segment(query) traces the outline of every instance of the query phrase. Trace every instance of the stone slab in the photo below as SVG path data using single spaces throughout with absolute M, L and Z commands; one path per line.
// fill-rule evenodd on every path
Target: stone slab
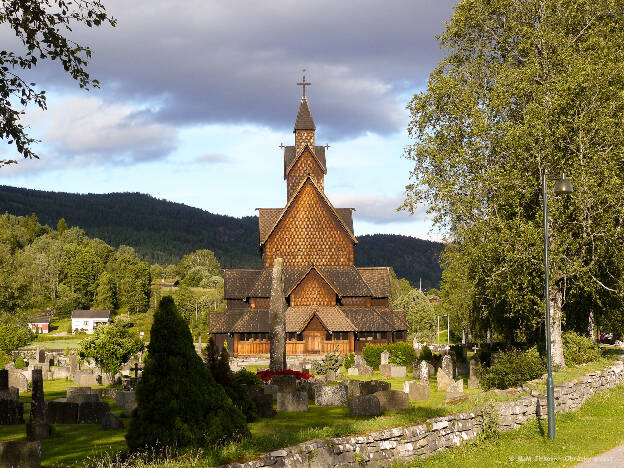
M 348 385 L 324 385 L 316 388 L 315 395 L 315 402 L 316 406 L 347 406 L 348 390 Z
M 78 418 L 78 423 L 97 424 L 101 424 L 103 419 L 106 414 L 110 412 L 110 408 L 107 402 L 85 402 L 80 404 L 79 403 Z
M 8 442 L 0 442 L 0 467 L 41 468 L 41 442 L 10 441 Z
M 454 382 L 453 378 L 449 375 L 441 368 L 439 368 L 437 374 L 437 385 L 438 391 L 446 391 L 450 385 L 452 385 Z
M 308 411 L 308 396 L 307 392 L 277 392 L 277 411 L 292 412 L 301 412 Z
M 391 366 L 390 371 L 391 377 L 394 378 L 405 378 L 407 375 L 407 368 L 404 366 Z
M 377 416 L 381 414 L 381 405 L 379 399 L 374 395 L 364 395 L 350 398 L 348 404 L 350 416 L 365 416 L 369 417 L 373 416 Z
M 379 367 L 380 375 L 383 377 L 391 377 L 391 367 L 393 367 L 389 364 L 381 364 Z
M 74 402 L 48 401 L 47 404 L 47 413 L 46 415 L 48 424 L 78 424 L 78 412 L 79 404 Z
M 409 406 L 409 399 L 407 394 L 401 391 L 393 390 L 387 390 L 385 391 L 379 391 L 374 394 L 379 400 L 381 407 L 381 411 L 397 411 L 407 409 Z
M 430 397 L 430 387 L 428 383 L 422 383 L 414 380 L 404 382 L 403 387 L 403 391 L 407 394 L 410 401 L 417 401 L 428 400 Z

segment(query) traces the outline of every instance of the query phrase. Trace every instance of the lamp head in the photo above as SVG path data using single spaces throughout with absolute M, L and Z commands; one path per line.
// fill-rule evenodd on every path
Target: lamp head
M 568 195 L 573 193 L 573 188 L 571 182 L 566 177 L 564 172 L 561 177 L 556 183 L 554 189 L 555 194 L 560 195 Z

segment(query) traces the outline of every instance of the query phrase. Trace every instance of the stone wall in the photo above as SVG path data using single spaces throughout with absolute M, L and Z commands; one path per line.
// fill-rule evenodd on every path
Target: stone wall
M 464 413 L 430 419 L 423 424 L 407 427 L 400 427 L 378 431 L 365 435 L 309 441 L 290 447 L 274 451 L 259 459 L 245 463 L 226 465 L 233 468 L 252 468 L 290 466 L 330 467 L 341 466 L 390 466 L 395 459 L 407 461 L 414 457 L 426 457 L 445 449 L 460 445 L 463 442 L 475 438 L 482 429 L 483 421 L 482 411 L 471 413 Z M 604 391 L 624 382 L 624 362 L 618 361 L 615 365 L 607 367 L 601 371 L 592 372 L 568 383 L 554 387 L 556 412 L 566 412 L 578 409 L 586 399 L 600 391 Z M 546 394 L 531 390 L 530 395 L 526 395 L 516 400 L 496 403 L 495 408 L 498 415 L 498 430 L 511 430 L 537 417 L 546 418 Z

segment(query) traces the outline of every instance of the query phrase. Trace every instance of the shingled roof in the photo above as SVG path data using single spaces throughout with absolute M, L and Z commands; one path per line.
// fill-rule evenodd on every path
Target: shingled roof
M 354 307 L 342 307 L 341 309 L 346 317 L 353 323 L 357 331 L 363 332 L 374 331 L 394 331 L 395 329 L 393 321 L 387 319 L 374 308 Z
M 342 266 L 315 266 L 324 278 L 326 278 L 337 291 L 340 296 L 368 297 L 372 296 L 372 293 L 367 285 L 363 280 L 357 269 L 354 266 L 348 265 Z
M 298 156 L 300 156 L 306 148 L 311 149 L 310 145 L 305 145 L 298 154 L 296 152 L 294 146 L 284 146 L 284 179 L 286 179 L 289 171 Z M 327 174 L 326 158 L 324 146 L 314 146 L 312 153 L 319 163 L 324 173 Z
M 210 315 L 210 328 L 209 326 L 210 333 L 230 333 L 235 325 L 245 313 L 246 309 L 233 309 L 235 310 L 219 311 L 213 311 Z
M 408 325 L 406 316 L 406 312 L 403 310 L 394 310 L 387 308 L 382 309 L 377 309 L 377 311 L 385 317 L 388 321 L 392 323 L 396 331 L 402 331 L 408 329 Z
M 242 333 L 260 333 L 269 332 L 269 309 L 248 309 L 241 318 L 237 321 L 232 330 L 233 332 Z
M 391 292 L 390 272 L 389 267 L 374 267 L 370 268 L 358 268 L 359 273 L 370 289 L 374 298 L 385 298 L 391 296 Z
M 293 132 L 300 130 L 314 130 L 316 129 L 307 100 L 308 99 L 302 98 L 298 112 Z
M 224 272 L 224 299 L 245 299 L 250 296 L 248 294 L 257 280 L 262 270 L 232 269 L 226 269 Z

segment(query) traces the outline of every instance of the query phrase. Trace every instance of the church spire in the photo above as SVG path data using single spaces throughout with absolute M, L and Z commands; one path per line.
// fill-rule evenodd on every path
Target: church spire
M 297 83 L 297 85 L 302 86 L 302 97 L 294 128 L 294 133 L 300 130 L 307 131 L 315 131 L 315 125 L 309 107 L 306 96 L 306 86 L 310 86 L 312 84 L 306 81 L 305 72 L 306 71 L 304 68 L 302 81 Z

